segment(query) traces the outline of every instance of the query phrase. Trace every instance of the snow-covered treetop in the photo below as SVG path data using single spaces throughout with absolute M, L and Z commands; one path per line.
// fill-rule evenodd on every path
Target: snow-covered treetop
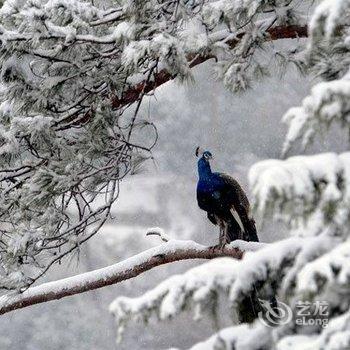
M 298 34 L 298 24 L 305 24 L 297 9 L 298 1 L 270 0 L 209 1 L 195 0 L 147 1 L 127 0 L 118 2 L 67 0 L 7 0 L 0 11 L 0 54 L 2 59 L 0 98 L 0 173 L 1 261 L 2 266 L 0 287 L 11 288 L 31 284 L 53 264 L 97 232 L 109 214 L 110 207 L 117 197 L 119 181 L 150 156 L 150 152 L 157 139 L 156 129 L 150 121 L 138 116 L 143 97 L 163 82 L 173 77 L 183 80 L 191 78 L 190 68 L 205 58 L 217 56 L 216 70 L 228 88 L 237 90 L 248 87 L 251 79 L 266 73 L 268 66 L 255 54 L 271 37 L 278 38 L 273 28 L 287 26 L 294 37 Z M 282 31 L 281 37 L 289 36 Z M 306 35 L 306 29 L 300 31 Z

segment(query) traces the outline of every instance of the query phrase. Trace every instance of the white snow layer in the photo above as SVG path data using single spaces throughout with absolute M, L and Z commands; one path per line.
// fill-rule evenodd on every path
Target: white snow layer
M 323 255 L 305 266 L 301 269 L 297 276 L 297 289 L 301 292 L 309 292 L 315 294 L 320 293 L 320 287 L 318 283 L 321 277 L 323 281 L 322 285 L 322 289 L 327 289 L 329 288 L 334 289 L 337 285 L 339 288 L 347 286 L 350 280 L 350 239 L 336 247 L 328 253 Z
M 349 112 L 350 108 L 350 72 L 341 79 L 328 82 L 321 82 L 313 87 L 310 95 L 303 100 L 301 107 L 296 107 L 292 108 L 284 115 L 283 120 L 288 126 L 289 129 L 286 138 L 283 148 L 284 153 L 288 152 L 295 141 L 302 139 L 303 146 L 306 147 L 313 139 L 317 132 L 326 131 L 333 122 L 337 122 L 341 125 L 348 125 Z
M 182 250 L 187 250 L 202 251 L 208 248 L 192 241 L 185 241 L 171 240 L 171 241 L 147 250 L 129 258 L 123 261 L 110 266 L 67 278 L 47 283 L 34 287 L 29 288 L 22 293 L 13 292 L 0 297 L 0 309 L 10 304 L 26 299 L 34 298 L 39 296 L 53 294 L 57 295 L 66 291 L 82 288 L 102 280 L 106 280 L 117 277 L 131 270 L 135 267 L 147 262 L 153 257 L 169 254 Z
M 350 313 L 347 312 L 330 320 L 328 327 L 323 329 L 319 335 L 298 335 L 288 336 L 282 339 L 277 345 L 277 350 L 348 350 L 350 347 Z
M 319 229 L 324 231 L 330 227 L 335 228 L 345 224 L 348 220 L 350 197 L 350 151 L 342 154 L 328 153 L 311 156 L 297 156 L 284 160 L 269 160 L 258 162 L 250 169 L 249 180 L 255 201 L 254 205 L 258 216 L 262 219 L 270 215 L 283 220 L 295 229 L 300 229 L 296 232 L 301 235 L 315 235 Z
M 263 349 L 271 343 L 271 331 L 272 330 L 259 323 L 257 323 L 253 326 L 245 324 L 233 327 L 229 327 L 222 330 L 208 339 L 191 347 L 189 350 L 207 350 L 224 349 L 247 350 L 256 350 Z
M 350 10 L 350 0 L 323 0 L 316 8 L 311 18 L 309 26 L 312 37 L 316 37 L 325 38 L 329 40 L 334 36 L 339 25 L 346 24 L 346 16 L 343 15 Z
M 242 261 L 229 258 L 218 258 L 197 267 L 191 269 L 184 274 L 172 276 L 138 298 L 120 297 L 116 298 L 110 306 L 110 311 L 115 317 L 118 329 L 118 340 L 120 340 L 126 325 L 130 320 L 142 320 L 146 321 L 154 315 L 161 320 L 169 319 L 182 312 L 189 307 L 194 310 L 194 319 L 198 318 L 207 311 L 212 314 L 212 305 L 217 302 L 218 293 L 223 293 L 228 299 L 232 307 L 252 290 L 257 282 L 280 278 L 286 265 L 297 259 L 298 263 L 304 265 L 309 261 L 314 259 L 325 250 L 325 246 L 330 247 L 332 241 L 327 236 L 307 238 L 292 238 L 264 246 L 256 252 L 246 252 Z M 286 275 L 287 281 L 292 279 Z

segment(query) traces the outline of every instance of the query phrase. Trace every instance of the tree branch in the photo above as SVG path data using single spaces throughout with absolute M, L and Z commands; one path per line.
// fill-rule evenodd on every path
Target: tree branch
M 123 261 L 107 267 L 52 282 L 45 283 L 35 287 L 31 287 L 22 293 L 16 292 L 6 294 L 0 298 L 0 315 L 18 309 L 24 308 L 32 305 L 46 302 L 89 291 L 120 282 L 137 276 L 145 272 L 158 266 L 177 261 L 192 259 L 211 259 L 223 256 L 241 259 L 243 255 L 243 251 L 239 249 L 240 245 L 232 246 L 227 246 L 222 249 L 215 247 L 207 247 L 196 243 L 192 241 L 184 241 L 172 240 L 168 242 L 147 250 Z M 251 250 L 257 250 L 257 243 L 252 244 Z M 242 247 L 250 249 L 249 245 L 246 241 Z
M 175 78 L 165 68 L 154 75 L 154 79 L 151 81 L 142 81 L 126 90 L 120 99 L 115 95 L 112 99 L 112 106 L 117 109 L 134 102 L 143 94 L 147 94 L 165 83 Z M 269 28 L 267 31 L 266 41 L 273 41 L 283 39 L 287 39 L 304 38 L 308 36 L 307 26 L 289 25 L 287 26 L 277 26 Z M 194 54 L 190 54 L 187 58 L 190 68 L 192 68 L 206 61 L 215 57 L 211 54 L 200 55 Z M 225 41 L 232 49 L 246 33 L 243 32 L 237 35 L 236 35 L 234 39 Z

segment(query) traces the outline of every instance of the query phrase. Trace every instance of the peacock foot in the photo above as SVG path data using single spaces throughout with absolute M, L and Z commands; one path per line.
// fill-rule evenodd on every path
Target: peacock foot
M 221 243 L 220 242 L 218 246 L 221 251 L 223 251 L 227 243 L 225 242 Z
M 228 242 L 221 242 L 215 245 L 210 247 L 211 252 L 213 253 L 219 250 L 219 251 L 223 251 L 227 243 Z
M 212 254 L 213 253 L 217 252 L 217 251 L 222 249 L 220 244 L 215 244 L 217 245 L 212 246 L 209 248 Z

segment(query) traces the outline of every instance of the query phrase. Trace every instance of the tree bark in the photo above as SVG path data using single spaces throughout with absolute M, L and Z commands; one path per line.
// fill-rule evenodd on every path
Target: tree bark
M 153 81 L 143 81 L 125 91 L 120 99 L 116 96 L 112 98 L 112 104 L 113 108 L 117 109 L 134 102 L 143 94 L 148 93 L 167 82 L 175 78 L 166 70 L 164 69 L 155 74 Z M 304 38 L 308 36 L 307 26 L 287 25 L 289 26 L 277 26 L 269 28 L 267 31 L 266 41 L 273 41 L 283 39 L 287 39 Z M 201 55 L 191 54 L 186 59 L 190 62 L 189 66 L 192 68 L 210 59 L 215 58 L 212 54 Z M 226 42 L 232 49 L 244 35 L 246 33 L 240 33 L 233 39 Z
M 118 283 L 125 280 L 133 278 L 145 272 L 158 266 L 177 261 L 192 259 L 211 259 L 219 257 L 231 257 L 237 259 L 241 259 L 243 255 L 243 251 L 231 246 L 227 246 L 222 249 L 215 247 L 206 247 L 191 241 L 179 241 L 173 240 L 150 249 L 116 264 L 100 269 L 52 282 L 45 283 L 35 287 L 31 287 L 23 292 L 13 292 L 5 295 L 0 298 L 0 315 L 18 309 L 24 308 L 32 305 L 46 302 L 97 289 L 106 286 Z

